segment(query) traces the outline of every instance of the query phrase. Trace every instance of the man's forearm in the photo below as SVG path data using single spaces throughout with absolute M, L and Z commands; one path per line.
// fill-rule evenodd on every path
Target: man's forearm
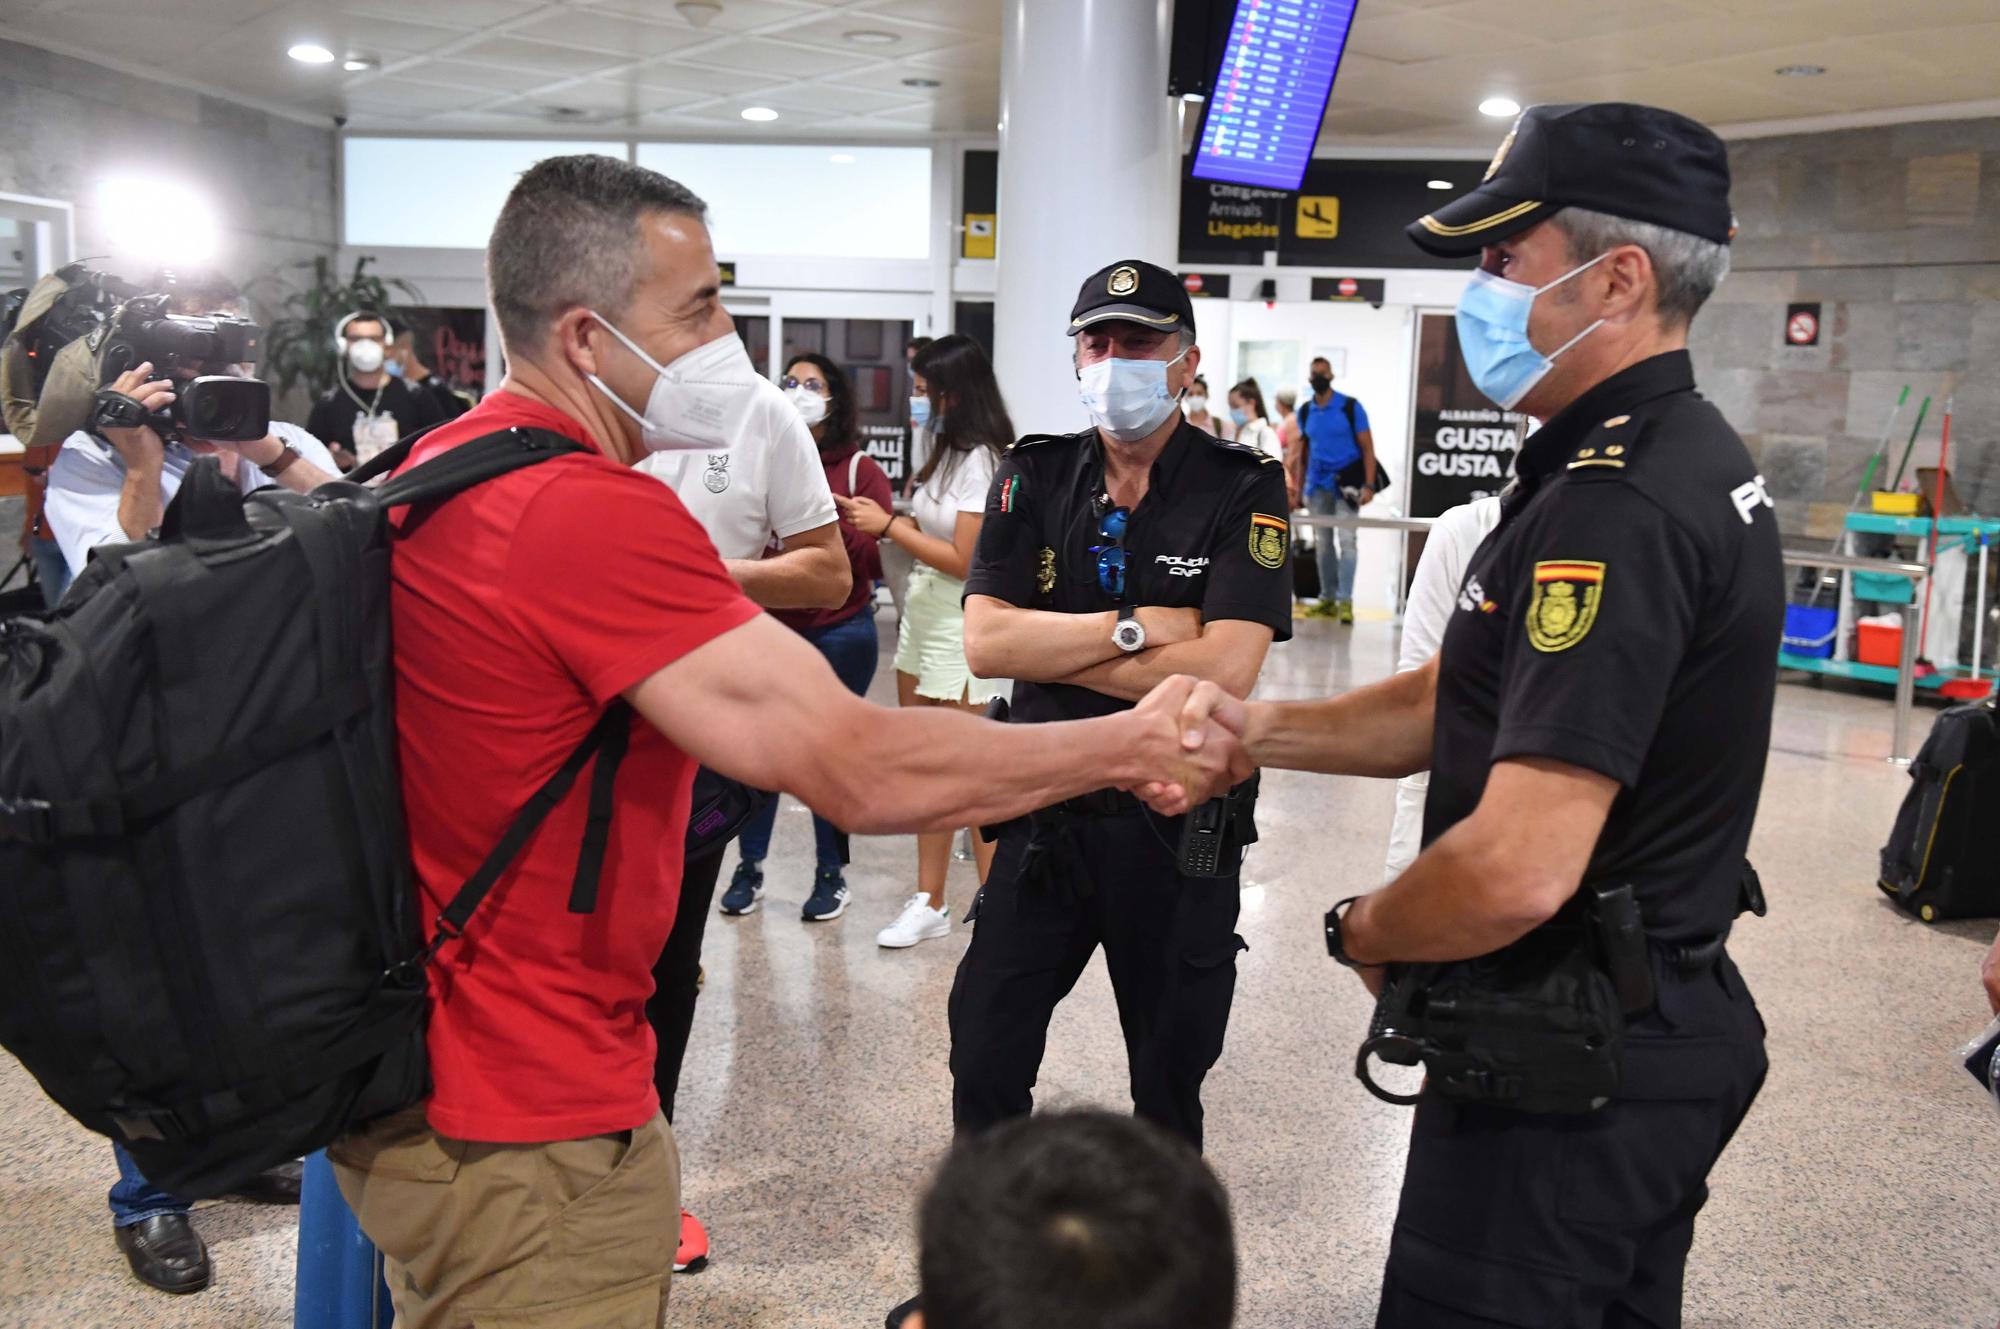
M 1204 637 L 1197 640 L 1156 647 L 1117 656 L 1058 679 L 1046 680 L 1084 687 L 1111 697 L 1137 701 L 1170 676 L 1184 674 L 1215 682 L 1232 695 L 1245 698 L 1254 686 L 1263 661 L 1263 652 L 1257 652 L 1254 659 L 1240 644 Z
M 817 546 L 786 551 L 764 559 L 725 559 L 725 567 L 752 601 L 765 609 L 798 609 L 837 608 L 845 602 L 852 590 L 852 572 L 842 549 Z
M 1333 698 L 1312 701 L 1252 703 L 1248 709 L 1246 744 L 1257 765 L 1334 774 L 1396 778 L 1429 768 L 1433 729 L 1435 698 L 1431 670 L 1415 670 Z
M 966 643 L 968 663 L 978 676 L 1038 682 L 1069 681 L 1068 676 L 1113 659 L 1122 653 L 1111 638 L 1118 619 L 1115 611 L 1079 614 L 986 605 L 967 616 Z
M 1482 844 L 1477 829 L 1464 821 L 1440 837 L 1393 883 L 1357 901 L 1345 917 L 1342 930 L 1349 957 L 1363 964 L 1438 962 L 1467 959 L 1492 953 L 1516 941 L 1549 917 L 1528 893 L 1510 890 L 1494 862 L 1491 845 Z
M 131 541 L 143 540 L 161 525 L 164 513 L 161 466 L 127 468 L 123 481 L 117 513 L 118 522 L 126 538 Z

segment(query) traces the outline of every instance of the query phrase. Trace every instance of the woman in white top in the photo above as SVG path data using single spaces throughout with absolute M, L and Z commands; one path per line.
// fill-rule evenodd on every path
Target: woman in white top
M 1209 388 L 1206 379 L 1198 376 L 1192 382 L 1181 404 L 1188 423 L 1216 437 L 1227 440 L 1235 436 L 1230 423 L 1213 415 L 1209 409 Z
M 837 499 L 844 516 L 858 530 L 893 542 L 916 560 L 899 626 L 896 664 L 899 702 L 902 706 L 953 706 L 977 712 L 1005 692 L 1004 684 L 974 677 L 965 660 L 961 600 L 998 460 L 1015 435 L 989 361 L 977 342 L 956 333 L 938 339 L 918 352 L 912 365 L 912 417 L 930 426 L 932 452 L 915 478 L 911 517 L 890 513 L 865 498 Z M 945 888 L 954 831 L 934 831 L 918 835 L 918 889 L 897 919 L 877 935 L 881 946 L 898 949 L 950 934 Z M 979 878 L 984 883 L 995 847 L 976 834 L 973 838 Z
M 1246 378 L 1231 388 L 1228 397 L 1231 419 L 1235 427 L 1235 441 L 1257 447 L 1267 455 L 1283 459 L 1283 448 L 1278 431 L 1267 419 L 1267 411 L 1261 389 L 1254 379 Z
M 1406 605 L 1398 668 L 1398 673 L 1423 668 L 1438 651 L 1473 554 L 1499 520 L 1499 498 L 1489 497 L 1449 509 L 1439 517 L 1425 540 Z M 1407 776 L 1399 781 L 1384 880 L 1393 881 L 1414 862 L 1420 848 L 1428 785 L 1428 771 Z

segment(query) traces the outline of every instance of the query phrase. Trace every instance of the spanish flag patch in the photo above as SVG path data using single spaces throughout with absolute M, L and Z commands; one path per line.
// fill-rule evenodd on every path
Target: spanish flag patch
M 1007 478 L 1001 486 L 999 496 L 999 511 L 1003 514 L 1011 514 L 1016 511 L 1019 503 L 1020 475 L 1015 475 Z
M 1533 595 L 1525 622 L 1531 647 L 1544 654 L 1565 651 L 1582 641 L 1593 627 L 1602 597 L 1607 568 L 1601 561 L 1555 560 L 1535 564 Z
M 1254 561 L 1263 567 L 1274 570 L 1283 566 L 1289 546 L 1289 524 L 1285 519 L 1268 514 L 1252 513 L 1249 533 L 1249 550 Z

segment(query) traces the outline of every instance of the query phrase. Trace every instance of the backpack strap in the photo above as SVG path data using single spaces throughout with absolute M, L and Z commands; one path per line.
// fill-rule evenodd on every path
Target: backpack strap
M 559 433 L 544 429 L 512 427 L 454 446 L 440 456 L 391 479 L 375 491 L 383 506 L 403 506 L 448 498 L 498 476 L 568 454 L 589 453 L 591 448 Z M 412 443 L 419 437 L 414 435 L 404 443 Z
M 1351 433 L 1355 436 L 1358 444 L 1358 432 L 1355 399 L 1350 396 L 1342 395 L 1342 410 Z
M 601 764 L 593 781 L 591 813 L 571 899 L 573 911 L 580 898 L 593 908 L 608 830 L 613 776 L 624 754 L 633 711 L 622 700 L 607 707 L 587 735 L 565 761 L 522 806 L 495 847 L 439 915 L 433 937 L 423 952 L 397 969 L 420 969 L 447 941 L 457 939 L 504 872 L 515 862 L 531 837 L 570 790 L 582 770 L 602 748 L 610 761 Z
M 848 495 L 851 497 L 856 495 L 856 488 L 858 480 L 858 470 L 863 453 L 858 449 L 850 458 L 848 481 L 849 486 Z

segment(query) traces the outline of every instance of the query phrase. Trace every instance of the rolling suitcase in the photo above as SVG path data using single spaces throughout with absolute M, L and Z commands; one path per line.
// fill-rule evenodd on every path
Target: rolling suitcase
M 1909 770 L 1913 784 L 1897 815 L 1888 843 L 1881 850 L 1879 887 L 1901 907 L 1928 923 L 1955 918 L 2000 916 L 2000 722 L 1992 699 L 1950 707 L 1939 715 Z

